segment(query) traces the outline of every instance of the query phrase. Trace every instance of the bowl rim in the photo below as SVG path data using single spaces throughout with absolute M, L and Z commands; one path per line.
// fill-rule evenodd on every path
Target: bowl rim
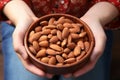
M 24 45 L 27 52 L 28 56 L 35 60 L 36 62 L 41 64 L 42 65 L 55 68 L 66 68 L 70 66 L 73 66 L 79 64 L 85 60 L 86 58 L 91 57 L 89 56 L 93 53 L 92 52 L 95 45 L 95 41 L 94 36 L 91 30 L 87 24 L 85 22 L 78 18 L 69 14 L 57 13 L 53 14 L 50 14 L 42 16 L 37 20 L 31 24 L 25 34 L 24 41 Z M 71 17 L 69 18 L 73 18 L 84 25 L 85 26 L 87 26 L 85 28 L 89 34 L 91 38 L 91 43 L 89 44 L 91 44 L 89 49 L 84 56 L 84 58 L 83 56 L 80 60 L 70 64 L 71 65 L 61 65 L 63 66 L 52 65 L 42 62 L 35 57 L 29 50 L 27 44 L 27 39 L 30 31 L 29 31 L 32 27 L 33 26 L 37 23 L 42 19 L 49 17 L 53 17 L 54 16 L 64 16 L 68 18 Z

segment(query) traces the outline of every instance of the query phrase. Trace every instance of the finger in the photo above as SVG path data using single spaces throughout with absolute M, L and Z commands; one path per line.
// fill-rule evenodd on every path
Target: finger
M 23 36 L 21 36 L 21 33 L 17 33 L 16 30 L 15 30 L 13 34 L 13 46 L 15 51 L 20 54 L 23 58 L 23 59 L 27 59 L 28 57 L 27 53 L 23 44 Z
M 66 78 L 70 78 L 72 75 L 72 73 L 68 73 L 70 74 L 64 74 L 63 76 Z
M 27 53 L 24 47 L 25 46 L 19 46 L 19 48 L 15 50 L 17 53 L 21 55 L 24 60 L 26 60 L 28 57 Z
M 96 38 L 95 42 L 96 40 L 96 42 L 93 52 L 90 59 L 92 61 L 96 60 L 97 61 L 101 55 L 102 55 L 105 48 L 106 40 L 106 38 L 104 37 L 102 38 Z
M 95 63 L 91 63 L 91 62 L 87 64 L 79 70 L 78 70 L 75 72 L 73 74 L 74 77 L 78 77 L 88 72 L 94 68 Z
M 46 77 L 50 79 L 55 75 L 47 73 L 46 72 Z
M 30 63 L 28 59 L 24 60 L 23 61 L 23 56 L 22 58 L 20 54 L 17 54 L 20 59 L 21 60 L 23 64 L 26 69 L 34 74 L 39 75 L 37 76 L 45 77 L 45 75 L 44 71 L 41 70 L 34 65 Z

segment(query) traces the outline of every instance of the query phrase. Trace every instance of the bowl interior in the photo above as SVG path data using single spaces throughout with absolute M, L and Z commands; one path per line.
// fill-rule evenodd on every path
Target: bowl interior
M 78 18 L 67 14 L 48 14 L 50 15 L 46 15 L 39 18 L 38 20 L 31 24 L 26 33 L 25 36 L 24 42 L 26 50 L 27 50 L 29 56 L 35 61 L 40 64 L 48 67 L 57 68 L 66 68 L 70 66 L 74 66 L 78 64 L 80 64 L 86 60 L 87 58 L 88 60 L 90 56 L 95 44 L 94 39 L 93 33 L 92 32 L 87 24 Z M 34 29 L 37 25 L 39 25 L 41 21 L 47 20 L 47 22 L 50 18 L 54 17 L 56 19 L 61 18 L 59 17 L 63 16 L 73 21 L 73 22 L 82 23 L 85 27 L 84 28 L 87 33 L 89 39 L 90 45 L 90 47 L 85 56 L 80 59 L 80 60 L 73 63 L 69 65 L 58 66 L 52 65 L 47 64 L 40 61 L 32 54 L 28 48 L 28 39 L 30 31 Z

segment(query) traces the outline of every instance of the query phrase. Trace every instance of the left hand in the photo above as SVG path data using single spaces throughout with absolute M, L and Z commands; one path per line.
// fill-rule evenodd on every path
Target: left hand
M 14 48 L 19 58 L 23 64 L 23 65 L 25 68 L 26 69 L 31 72 L 39 76 L 43 77 L 52 78 L 53 75 L 48 73 L 46 73 L 42 70 L 37 67 L 33 64 L 31 62 L 29 59 L 29 58 L 26 51 L 23 43 L 24 39 L 25 32 L 27 31 L 28 27 L 30 24 L 38 19 L 37 17 L 32 18 L 30 17 L 26 18 L 25 18 L 19 21 L 18 24 L 17 24 L 13 34 L 13 42 Z
M 91 55 L 89 62 L 84 66 L 75 72 L 73 73 L 66 74 L 63 76 L 67 78 L 71 76 L 76 77 L 80 76 L 86 73 L 91 70 L 95 67 L 95 65 L 102 54 L 104 50 L 106 42 L 106 36 L 103 28 L 99 21 L 94 19 L 93 17 L 91 18 L 87 16 L 88 17 L 84 16 L 80 18 L 82 19 L 80 20 L 82 20 L 87 23 L 87 24 L 90 28 L 93 33 L 95 40 L 95 46 Z

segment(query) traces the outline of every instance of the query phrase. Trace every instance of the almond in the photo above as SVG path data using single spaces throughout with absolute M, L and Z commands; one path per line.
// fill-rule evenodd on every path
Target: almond
M 76 45 L 76 44 L 72 42 L 72 43 L 67 44 L 67 47 L 70 49 L 74 49 Z
M 45 41 L 49 38 L 45 35 L 42 35 L 39 39 L 39 41 Z
M 76 61 L 76 59 L 74 58 L 68 58 L 70 59 L 66 59 L 64 62 L 68 64 L 70 64 Z
M 63 63 L 64 61 L 63 57 L 59 56 L 61 55 L 56 55 L 56 58 L 59 63 Z
M 79 35 L 75 33 L 71 33 L 70 36 L 71 34 L 72 39 L 79 39 Z
M 85 49 L 84 42 L 81 40 L 77 42 L 77 45 L 81 47 L 82 51 L 83 50 Z
M 59 24 L 63 24 L 64 22 L 65 16 L 64 18 L 63 16 L 59 18 L 56 23 Z
M 50 25 L 46 26 L 46 29 L 55 29 L 57 27 L 54 25 Z
M 38 42 L 37 41 L 33 41 L 33 48 L 37 51 L 39 51 L 40 48 Z
M 41 62 L 48 63 L 49 62 L 49 58 L 47 57 L 43 57 L 42 59 L 41 57 Z
M 75 58 L 78 60 L 79 60 L 87 53 L 84 51 L 82 51 L 80 55 Z
M 36 55 L 37 59 L 39 57 L 45 57 L 46 55 L 46 49 L 43 49 L 39 50 L 39 51 Z
M 84 42 L 85 49 L 86 53 L 89 49 L 90 45 L 91 44 L 87 41 Z
M 64 39 L 61 44 L 62 47 L 65 47 L 67 44 L 67 39 Z
M 57 36 L 59 40 L 62 40 L 62 35 L 61 31 L 57 30 Z
M 50 46 L 49 47 L 57 51 L 62 51 L 63 49 L 59 46 L 56 44 L 50 44 Z
M 47 49 L 46 52 L 47 54 L 52 55 L 57 55 L 56 51 L 52 49 Z
M 37 52 L 36 51 L 33 47 L 34 46 L 30 46 L 29 48 L 30 52 L 31 52 L 36 55 Z
M 63 26 L 68 28 L 72 28 L 73 27 L 71 23 L 64 23 Z
M 31 43 L 34 41 L 36 41 L 40 38 L 41 34 L 41 32 L 36 32 L 38 33 L 35 33 L 31 36 L 30 36 L 28 41 Z
M 81 38 L 85 37 L 87 33 L 85 32 L 81 32 L 79 35 L 80 39 Z
M 51 57 L 49 60 L 48 64 L 55 65 L 56 63 L 56 58 L 55 57 Z
M 68 58 L 68 55 L 65 53 L 63 53 L 62 56 L 65 60 L 66 59 Z
M 39 32 L 43 29 L 42 28 L 41 26 L 37 26 L 35 29 L 35 32 Z
M 29 34 L 29 38 L 30 37 L 36 32 L 32 30 Z
M 56 26 L 58 30 L 61 30 L 61 32 L 64 28 L 65 27 L 61 24 L 57 24 L 57 26 Z
M 69 35 L 69 29 L 68 28 L 64 28 L 62 32 L 62 37 L 63 39 L 68 37 Z
M 75 56 L 73 52 L 72 51 L 68 54 L 68 58 L 74 58 Z
M 51 30 L 49 29 L 45 29 L 44 31 L 43 29 L 41 33 L 44 35 L 47 35 L 51 33 Z
M 45 26 L 48 25 L 48 21 L 41 21 L 40 24 L 41 26 Z
M 58 34 L 57 33 L 57 31 L 58 30 L 55 29 L 51 30 L 51 34 L 54 35 Z
M 56 43 L 58 41 L 58 37 L 56 36 L 52 36 L 50 40 L 48 41 L 51 43 Z
M 52 18 L 49 19 L 48 24 L 49 25 L 53 25 L 55 20 L 56 19 L 52 17 Z
M 48 47 L 49 44 L 48 41 L 42 41 L 38 43 L 40 44 L 39 45 L 42 47 Z
M 76 46 L 74 49 L 74 55 L 77 56 L 81 54 L 81 47 L 80 46 Z
M 71 50 L 69 48 L 65 48 L 63 52 L 68 54 Z

